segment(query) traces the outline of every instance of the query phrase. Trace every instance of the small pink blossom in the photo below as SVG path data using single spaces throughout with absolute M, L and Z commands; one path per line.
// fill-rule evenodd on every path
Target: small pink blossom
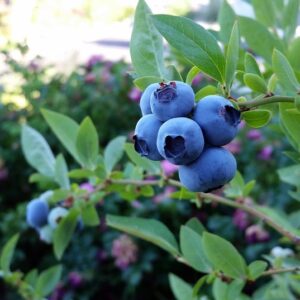
M 176 188 L 172 186 L 166 186 L 163 192 L 159 194 L 158 194 L 153 198 L 153 202 L 157 204 L 158 204 L 166 200 L 167 199 L 169 199 L 170 194 L 171 194 L 176 191 Z
M 256 243 L 263 242 L 267 241 L 270 237 L 269 233 L 263 228 L 259 225 L 257 224 L 255 224 L 248 227 L 245 232 L 246 239 L 248 243 Z
M 85 182 L 79 185 L 80 189 L 83 189 L 90 193 L 94 192 L 95 188 L 94 187 L 91 183 L 87 182 Z
M 178 166 L 171 163 L 167 160 L 162 160 L 161 163 L 161 165 L 164 175 L 168 177 L 172 176 L 176 171 L 177 173 L 178 167 Z
M 270 145 L 266 145 L 268 146 L 264 146 L 260 151 L 258 155 L 258 157 L 260 160 L 269 161 L 271 159 L 273 151 L 273 147 Z
M 251 140 L 258 140 L 262 139 L 262 135 L 260 130 L 254 129 L 252 129 L 248 131 L 247 134 L 247 138 Z
M 141 94 L 142 94 L 140 90 L 138 88 L 134 87 L 132 87 L 129 92 L 128 95 L 129 99 L 130 99 L 134 102 L 139 102 L 140 100 Z
M 68 274 L 68 280 L 70 284 L 73 288 L 77 288 L 81 286 L 83 283 L 83 279 L 80 273 L 76 272 L 72 272 Z
M 196 85 L 200 84 L 201 80 L 202 82 L 203 76 L 201 73 L 199 73 L 193 78 L 192 85 Z
M 96 75 L 92 73 L 89 73 L 85 75 L 84 81 L 87 83 L 92 84 L 90 83 L 95 83 L 96 81 Z
M 98 63 L 103 61 L 103 56 L 99 55 L 92 55 L 88 60 L 86 64 L 87 68 L 91 69 L 92 67 Z
M 239 129 L 243 129 L 246 125 L 246 122 L 243 120 L 241 120 L 238 126 Z
M 241 151 L 241 142 L 239 140 L 235 139 L 231 141 L 231 142 L 224 146 L 224 148 L 231 152 L 233 154 L 239 154 Z
M 238 228 L 241 230 L 244 230 L 248 225 L 249 227 L 249 215 L 244 211 L 240 209 L 236 209 L 233 216 L 233 224 Z

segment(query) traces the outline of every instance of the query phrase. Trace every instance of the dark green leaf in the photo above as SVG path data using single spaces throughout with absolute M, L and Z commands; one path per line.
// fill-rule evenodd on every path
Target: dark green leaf
M 10 267 L 12 259 L 15 249 L 17 243 L 19 238 L 19 234 L 15 234 L 14 236 L 9 239 L 9 240 L 4 246 L 1 252 L 0 261 L 1 270 L 6 273 L 6 272 L 10 272 Z
M 22 128 L 21 139 L 22 149 L 26 159 L 28 163 L 40 173 L 48 177 L 54 177 L 55 158 L 47 142 L 44 138 L 39 132 L 27 125 L 23 125 Z
M 148 219 L 132 217 L 123 217 L 119 216 L 107 215 L 106 219 L 107 225 L 111 227 L 128 233 L 148 241 L 160 247 L 174 255 L 178 255 L 179 253 L 178 246 L 173 234 L 171 232 L 164 224 L 156 220 L 152 219 Z
M 100 221 L 97 211 L 94 205 L 90 204 L 86 204 L 82 209 L 81 215 L 83 223 L 87 226 L 95 226 L 99 225 Z
M 272 0 L 262 0 L 264 1 L 258 0 L 252 0 L 252 2 L 255 14 L 257 20 L 263 24 L 268 27 L 273 27 L 276 19 L 275 12 L 273 5 L 274 1 Z
M 195 100 L 198 101 L 207 96 L 212 95 L 217 93 L 217 87 L 212 85 L 207 85 L 205 86 L 198 91 L 196 92 L 195 96 Z
M 154 15 L 152 18 L 155 26 L 169 43 L 172 46 L 188 60 L 193 64 L 199 68 L 205 73 L 220 82 L 224 82 L 224 73 L 225 61 L 224 56 L 214 36 L 202 27 L 191 20 L 187 18 L 167 15 Z
M 193 290 L 191 286 L 183 280 L 177 276 L 173 274 L 169 274 L 169 280 L 171 288 L 176 300 L 192 300 L 193 298 Z
M 258 75 L 258 76 L 262 77 L 259 67 L 256 61 L 256 60 L 253 55 L 247 52 L 245 55 L 244 60 L 245 69 L 245 73 L 249 73 Z
M 196 76 L 197 75 L 199 74 L 201 70 L 198 67 L 194 66 L 189 70 L 189 71 L 186 78 L 186 83 L 190 85 L 192 85 L 192 83 L 193 81 Z
M 106 147 L 104 151 L 104 163 L 106 170 L 107 174 L 110 174 L 113 169 L 120 159 L 122 158 L 124 150 L 124 146 L 126 139 L 127 138 L 123 136 L 119 136 L 110 141 L 108 145 Z
M 38 277 L 38 273 L 37 269 L 32 269 L 31 271 L 27 273 L 24 279 L 24 281 L 30 285 L 30 286 L 35 287 L 36 285 L 36 284 Z
M 78 215 L 79 215 L 79 212 L 75 210 L 71 210 L 68 214 L 68 215 L 63 218 L 62 218 L 54 232 L 53 240 L 54 252 L 57 259 L 61 259 L 61 258 L 71 239 L 76 227 Z
M 56 181 L 60 186 L 63 189 L 70 189 L 70 183 L 68 175 L 68 169 L 64 156 L 61 154 L 60 154 L 56 157 L 55 168 L 55 177 Z
M 256 109 L 258 110 L 247 111 L 242 113 L 242 117 L 249 126 L 252 127 L 257 128 L 265 126 L 271 119 L 272 118 L 272 114 L 270 110 Z
M 225 76 L 225 80 L 227 89 L 229 92 L 232 83 L 234 79 L 238 61 L 239 57 L 239 44 L 240 40 L 238 26 L 237 20 L 233 26 L 230 38 L 226 52 L 226 57 Z
M 62 267 L 61 265 L 57 265 L 50 268 L 42 272 L 39 276 L 37 280 L 35 291 L 36 294 L 42 297 L 44 297 L 50 294 L 54 289 L 58 283 L 61 278 L 62 272 Z
M 76 150 L 82 166 L 86 167 L 88 169 L 95 169 L 98 155 L 99 151 L 99 147 L 98 134 L 96 129 L 92 121 L 88 116 L 82 122 L 79 127 L 77 136 L 76 141 Z
M 218 15 L 218 22 L 220 25 L 219 37 L 220 39 L 225 45 L 228 44 L 232 30 L 233 27 L 236 19 L 236 16 L 234 11 L 230 5 L 228 4 L 227 0 L 223 0 L 223 2 Z
M 249 274 L 249 279 L 251 280 L 255 280 L 262 275 L 262 274 L 266 269 L 268 264 L 265 261 L 257 260 L 253 262 L 248 266 Z
M 208 273 L 212 270 L 210 262 L 207 259 L 204 252 L 202 243 L 202 239 L 200 235 L 190 228 L 186 226 L 181 226 L 180 233 L 180 244 L 181 250 L 183 254 L 183 257 L 187 260 L 191 267 L 200 272 L 204 273 Z
M 247 274 L 247 267 L 245 261 L 232 244 L 226 240 L 216 235 L 207 232 L 203 232 L 203 243 L 204 251 L 207 257 L 217 270 L 224 272 L 224 274 L 233 278 L 241 279 L 246 278 Z
M 46 121 L 52 130 L 60 141 L 73 157 L 78 162 L 80 162 L 76 151 L 76 139 L 77 133 L 79 126 L 75 121 L 68 117 L 62 114 L 57 113 L 50 110 L 42 109 L 41 111 Z
M 249 73 L 245 73 L 247 74 L 244 74 L 243 78 L 245 85 L 246 85 L 254 91 L 257 92 L 264 94 L 267 93 L 267 86 L 265 80 L 261 77 L 255 74 Z
M 278 79 L 279 84 L 288 92 L 292 93 L 297 92 L 299 88 L 299 84 L 296 77 L 294 72 L 290 64 L 287 59 L 280 51 L 275 49 L 272 56 L 272 62 L 274 71 Z
M 136 10 L 134 18 L 134 24 L 130 42 L 130 48 L 131 60 L 135 71 L 139 77 L 146 76 L 153 76 L 161 78 L 166 78 L 167 72 L 164 67 L 163 56 L 163 45 L 162 38 L 156 29 L 153 25 L 152 20 L 149 16 L 152 14 L 150 9 L 144 0 L 139 0 Z
M 246 183 L 243 189 L 243 195 L 244 197 L 248 196 L 253 189 L 255 185 L 256 181 L 254 180 L 249 181 L 247 184 Z

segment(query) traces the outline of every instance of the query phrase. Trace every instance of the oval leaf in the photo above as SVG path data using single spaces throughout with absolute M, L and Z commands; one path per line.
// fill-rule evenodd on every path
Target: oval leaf
M 251 280 L 255 280 L 262 275 L 262 274 L 266 269 L 268 265 L 265 261 L 257 260 L 253 262 L 248 266 L 249 274 L 249 279 Z
M 227 0 L 223 0 L 222 3 L 218 16 L 218 22 L 220 25 L 219 38 L 226 46 L 228 43 L 231 35 L 232 29 L 236 19 L 236 15 L 234 11 L 230 5 L 228 4 Z
M 60 154 L 56 157 L 55 168 L 55 177 L 56 181 L 60 186 L 63 189 L 69 190 L 70 188 L 70 181 L 68 175 L 68 169 L 64 156 L 61 154 Z
M 174 236 L 168 228 L 162 223 L 156 220 L 152 219 L 148 219 L 132 217 L 124 217 L 111 215 L 107 215 L 106 219 L 107 225 L 113 228 L 126 232 L 130 234 L 148 241 L 158 246 L 174 255 L 178 255 L 179 253 L 178 246 Z
M 169 280 L 171 288 L 176 300 L 192 300 L 193 298 L 193 290 L 191 286 L 183 280 L 177 276 L 173 274 L 169 274 Z
M 10 272 L 10 268 L 11 262 L 15 249 L 17 243 L 19 238 L 19 234 L 17 234 L 10 238 L 9 240 L 5 245 L 2 250 L 1 252 L 0 261 L 1 270 L 6 273 L 6 272 Z
M 258 75 L 258 76 L 262 77 L 259 67 L 253 55 L 249 53 L 246 53 L 244 58 L 245 72 L 245 73 L 249 73 Z
M 245 84 L 254 91 L 257 92 L 264 94 L 267 93 L 267 86 L 265 80 L 259 76 L 255 74 L 247 73 L 248 74 L 244 74 L 243 79 Z
M 248 125 L 252 127 L 257 128 L 264 126 L 271 120 L 272 116 L 272 115 L 271 111 L 267 110 L 258 109 L 256 110 L 243 112 L 242 115 L 242 117 Z

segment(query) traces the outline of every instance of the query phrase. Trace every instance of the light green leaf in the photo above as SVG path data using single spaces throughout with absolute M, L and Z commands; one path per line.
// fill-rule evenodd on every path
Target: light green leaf
M 271 63 L 271 56 L 274 48 L 281 50 L 284 50 L 280 40 L 270 33 L 266 27 L 257 21 L 253 19 L 246 17 L 239 17 L 239 25 L 241 35 L 245 38 L 247 43 L 252 50 L 259 55 L 261 55 L 267 62 Z
M 182 55 L 193 64 L 199 68 L 205 73 L 220 82 L 224 82 L 224 75 L 225 61 L 224 56 L 214 36 L 202 27 L 191 20 L 187 18 L 167 15 L 153 15 L 152 17 L 154 25 L 169 43 L 173 47 Z
M 203 243 L 204 251 L 209 261 L 213 264 L 216 269 L 222 271 L 226 275 L 238 279 L 242 279 L 246 278 L 247 274 L 247 267 L 245 261 L 232 244 L 226 240 L 216 235 L 204 231 L 203 236 Z
M 201 70 L 198 67 L 194 66 L 189 70 L 189 71 L 186 78 L 186 83 L 190 85 L 192 85 L 192 83 L 195 77 L 199 74 Z
M 297 26 L 298 22 L 299 6 L 299 0 L 288 0 L 287 4 L 285 6 L 284 4 L 283 17 L 283 26 L 286 40 L 289 41 L 292 37 L 293 39 Z
M 236 18 L 235 12 L 234 11 L 230 5 L 228 4 L 227 0 L 223 0 L 218 16 L 218 24 L 220 24 L 220 28 L 219 35 L 220 40 L 226 45 L 228 44 L 231 34 Z
M 76 139 L 76 149 L 81 165 L 87 168 L 92 170 L 96 168 L 97 159 L 99 151 L 99 140 L 97 131 L 92 121 L 88 116 L 82 122 L 79 127 Z
M 70 241 L 75 230 L 79 213 L 76 209 L 69 211 L 68 215 L 63 218 L 62 218 L 54 232 L 53 239 L 54 252 L 57 259 L 61 259 L 62 256 Z
M 201 288 L 205 283 L 209 275 L 204 275 L 206 276 L 202 276 L 196 283 L 193 288 L 193 300 L 196 296 L 197 298 L 197 295 L 199 292 Z
M 202 236 L 203 233 L 206 229 L 205 228 L 199 220 L 195 217 L 191 218 L 185 225 L 187 227 L 191 229 L 195 232 L 201 236 Z
M 95 226 L 99 225 L 100 221 L 97 211 L 94 205 L 90 204 L 86 204 L 82 209 L 81 215 L 84 225 L 89 226 Z
M 279 176 L 282 181 L 297 187 L 298 185 L 300 188 L 300 179 L 299 181 L 300 175 L 300 164 L 296 164 L 298 165 L 294 165 L 278 169 L 277 171 Z
M 259 109 L 255 109 L 257 110 L 247 111 L 246 111 L 242 113 L 242 117 L 248 125 L 255 128 L 259 128 L 264 126 L 267 124 L 268 124 L 272 117 L 272 115 L 271 111 L 267 110 Z
M 251 280 L 255 280 L 261 276 L 262 274 L 266 269 L 268 265 L 265 261 L 257 260 L 253 262 L 248 266 L 249 275 L 249 279 Z
M 287 57 L 290 63 L 294 70 L 300 72 L 300 62 L 299 58 L 300 48 L 300 37 L 296 37 L 298 38 L 293 39 L 289 45 Z
M 295 101 L 293 102 L 295 102 L 295 106 L 298 111 L 300 111 L 300 95 L 296 95 L 295 97 Z
M 159 174 L 161 169 L 160 167 L 160 163 L 156 161 L 152 161 L 146 158 L 139 155 L 134 149 L 134 145 L 130 143 L 125 143 L 124 148 L 127 155 L 133 163 L 142 168 L 150 173 L 155 174 Z
M 39 276 L 37 280 L 35 291 L 36 294 L 42 297 L 48 296 L 55 288 L 61 278 L 62 272 L 62 267 L 61 265 L 57 265 L 50 268 L 42 272 Z
M 70 188 L 70 181 L 68 175 L 68 169 L 64 156 L 61 154 L 60 154 L 56 157 L 55 166 L 55 177 L 56 181 L 60 186 L 63 189 L 69 190 Z
M 243 188 L 243 195 L 244 197 L 248 196 L 253 189 L 256 183 L 256 181 L 254 180 L 250 180 L 252 181 L 247 182 Z
M 79 179 L 92 177 L 96 175 L 95 172 L 87 169 L 73 169 L 75 170 L 71 170 L 68 174 L 68 175 L 70 178 Z
M 168 75 L 166 79 L 168 79 L 170 81 L 172 80 L 183 81 L 183 79 L 180 73 L 177 69 L 175 65 L 171 65 L 167 66 Z
M 207 85 L 205 86 L 198 91 L 196 92 L 195 97 L 195 101 L 198 101 L 207 96 L 212 95 L 217 93 L 217 87 L 212 85 Z
M 173 274 L 169 274 L 169 280 L 171 288 L 176 300 L 192 300 L 193 298 L 193 290 L 191 286 L 186 282 L 177 276 Z
M 110 174 L 113 169 L 118 162 L 122 158 L 124 150 L 124 146 L 126 139 L 127 138 L 123 136 L 119 136 L 110 141 L 106 147 L 104 151 L 104 163 L 106 170 L 107 174 Z
M 164 67 L 163 56 L 163 42 L 161 36 L 153 25 L 152 20 L 150 17 L 151 13 L 150 9 L 144 0 L 139 0 L 138 4 L 136 8 L 134 19 L 134 24 L 131 37 L 130 44 L 130 48 L 131 60 L 135 71 L 139 77 L 146 76 L 153 76 L 161 78 L 165 78 L 168 72 Z
M 249 73 L 258 75 L 258 76 L 262 77 L 259 67 L 256 61 L 256 60 L 253 55 L 247 52 L 245 55 L 244 60 L 245 69 L 245 73 Z
M 238 25 L 237 21 L 236 21 L 233 26 L 230 38 L 226 52 L 226 56 L 225 77 L 226 85 L 228 92 L 234 79 L 238 61 L 239 57 L 239 44 L 240 40 L 239 33 Z
M 79 126 L 75 121 L 68 117 L 64 115 L 50 110 L 42 109 L 41 111 L 46 121 L 52 130 L 59 140 L 73 157 L 77 162 L 80 162 L 76 150 L 76 139 L 77 133 Z
M 37 269 L 32 269 L 31 271 L 27 273 L 24 279 L 24 281 L 33 287 L 37 286 L 36 285 L 36 284 L 38 277 L 38 273 Z
M 17 243 L 19 238 L 19 234 L 15 234 L 14 236 L 9 239 L 9 240 L 4 246 L 1 252 L 0 260 L 0 264 L 1 270 L 5 273 L 9 273 L 10 271 L 10 267 L 12 259 L 15 249 Z
M 158 246 L 176 256 L 179 254 L 178 246 L 174 236 L 168 228 L 162 223 L 154 219 L 148 219 L 132 217 L 126 217 L 110 215 L 106 216 L 107 225 L 113 228 L 126 232 L 130 234 L 148 241 Z
M 142 76 L 144 77 L 140 77 L 134 80 L 133 82 L 137 88 L 138 88 L 143 91 L 151 84 L 154 83 L 158 83 L 163 81 L 163 79 L 159 77 L 151 76 Z
M 261 77 L 258 75 L 250 73 L 246 73 L 245 75 L 244 73 L 243 79 L 245 84 L 254 91 L 257 92 L 264 94 L 266 94 L 268 90 L 267 91 L 267 86 L 265 80 Z
M 47 142 L 44 138 L 39 132 L 27 125 L 22 125 L 21 139 L 22 149 L 25 156 L 27 162 L 40 173 L 45 176 L 53 178 L 54 174 L 55 158 Z
M 255 15 L 257 20 L 263 24 L 267 27 L 271 27 L 274 25 L 276 18 L 275 11 L 273 6 L 274 0 L 262 0 L 264 1 L 258 0 L 252 0 L 252 4 L 254 9 Z
M 272 76 L 270 77 L 268 81 L 267 88 L 268 92 L 274 93 L 277 86 L 278 79 L 277 78 L 276 74 L 272 74 Z
M 293 93 L 297 92 L 299 89 L 299 84 L 296 77 L 294 72 L 290 64 L 285 56 L 279 50 L 275 49 L 272 56 L 272 63 L 274 71 L 278 79 L 279 84 L 288 92 Z
M 213 292 L 215 299 L 216 300 L 241 300 L 241 292 L 245 284 L 246 283 L 242 280 L 238 279 L 233 280 L 232 282 L 228 283 L 223 282 L 220 278 L 216 278 L 216 279 L 213 284 Z
M 208 273 L 212 270 L 211 265 L 205 255 L 203 248 L 202 239 L 200 235 L 190 228 L 186 226 L 181 226 L 180 233 L 180 245 L 183 256 L 189 263 L 191 267 L 200 272 L 204 273 Z

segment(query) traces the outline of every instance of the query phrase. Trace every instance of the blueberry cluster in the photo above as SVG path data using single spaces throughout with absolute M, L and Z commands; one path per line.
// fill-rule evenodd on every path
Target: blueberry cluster
M 161 160 L 165 159 L 179 166 L 179 178 L 181 182 L 188 190 L 196 192 L 207 192 L 219 188 L 232 179 L 236 171 L 236 161 L 234 157 L 229 151 L 222 147 L 227 144 L 236 136 L 240 119 L 240 113 L 229 100 L 217 95 L 206 96 L 196 104 L 193 90 L 188 84 L 178 81 L 172 81 L 168 83 L 154 83 L 148 86 L 143 93 L 140 100 L 140 106 L 143 117 L 137 122 L 133 139 L 135 150 L 141 155 L 151 160 Z

